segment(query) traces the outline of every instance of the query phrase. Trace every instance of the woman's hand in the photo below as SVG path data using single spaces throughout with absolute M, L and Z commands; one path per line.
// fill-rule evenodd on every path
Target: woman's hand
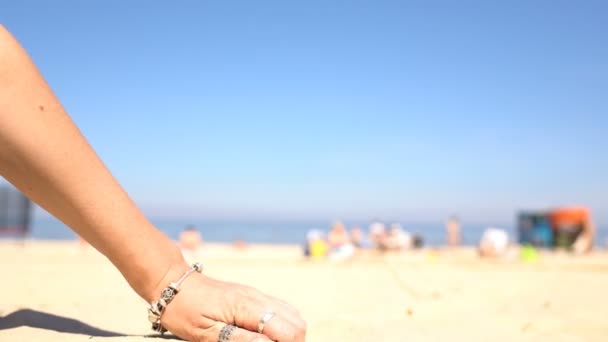
M 220 281 L 196 273 L 185 279 L 180 291 L 167 307 L 161 318 L 162 325 L 177 336 L 190 341 L 217 342 L 222 328 L 227 324 L 234 325 L 238 327 L 232 331 L 229 341 L 240 342 L 266 341 L 293 342 L 305 341 L 306 324 L 296 310 L 288 304 L 278 299 L 268 296 L 253 288 L 237 284 Z M 262 316 L 269 311 L 276 314 L 266 323 L 262 334 L 257 334 L 258 324 Z

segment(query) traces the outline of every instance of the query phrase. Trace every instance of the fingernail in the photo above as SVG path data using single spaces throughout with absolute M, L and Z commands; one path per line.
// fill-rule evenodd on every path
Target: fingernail
M 253 342 L 266 342 L 270 341 L 267 339 L 261 338 L 257 338 L 252 341 Z

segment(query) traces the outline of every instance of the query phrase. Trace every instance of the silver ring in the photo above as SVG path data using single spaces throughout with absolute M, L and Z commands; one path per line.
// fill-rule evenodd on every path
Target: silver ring
M 220 331 L 218 339 L 218 342 L 229 342 L 230 338 L 230 336 L 232 333 L 235 328 L 236 330 L 236 326 L 232 325 L 225 325 Z
M 258 333 L 262 334 L 266 324 L 269 321 L 275 316 L 275 313 L 271 311 L 268 311 L 263 314 L 258 324 Z

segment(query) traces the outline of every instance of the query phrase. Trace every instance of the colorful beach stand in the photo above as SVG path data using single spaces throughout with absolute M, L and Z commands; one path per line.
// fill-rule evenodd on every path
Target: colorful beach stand
M 588 236 L 594 236 L 588 230 L 592 229 L 590 212 L 587 208 L 581 207 L 564 207 L 549 210 L 539 211 L 523 211 L 518 214 L 517 221 L 519 240 L 520 244 L 543 248 L 561 248 L 570 250 L 582 233 L 589 233 Z

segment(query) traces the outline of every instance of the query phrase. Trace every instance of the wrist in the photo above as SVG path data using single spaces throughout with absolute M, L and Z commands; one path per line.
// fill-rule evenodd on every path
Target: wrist
M 165 270 L 160 278 L 151 286 L 147 289 L 145 293 L 142 297 L 149 303 L 159 298 L 161 291 L 171 283 L 176 281 L 184 274 L 190 269 L 190 265 L 188 265 L 180 253 L 180 258 L 172 261 Z
M 188 265 L 183 257 L 181 251 L 173 241 L 166 239 L 166 241 L 156 243 L 149 245 L 143 251 L 132 256 L 128 262 L 121 265 L 117 265 L 123 275 L 134 291 L 148 303 L 156 299 L 160 295 L 160 291 L 169 283 L 174 275 L 188 269 Z
M 108 244 L 113 248 L 108 248 L 104 252 L 121 272 L 129 284 L 138 295 L 148 302 L 155 300 L 159 295 L 161 290 L 168 284 L 167 279 L 171 279 L 175 273 L 179 273 L 189 268 L 178 246 L 164 234 L 147 222 L 133 225 L 137 228 L 137 238 L 130 236 L 124 238 L 121 242 L 128 241 L 128 243 Z

